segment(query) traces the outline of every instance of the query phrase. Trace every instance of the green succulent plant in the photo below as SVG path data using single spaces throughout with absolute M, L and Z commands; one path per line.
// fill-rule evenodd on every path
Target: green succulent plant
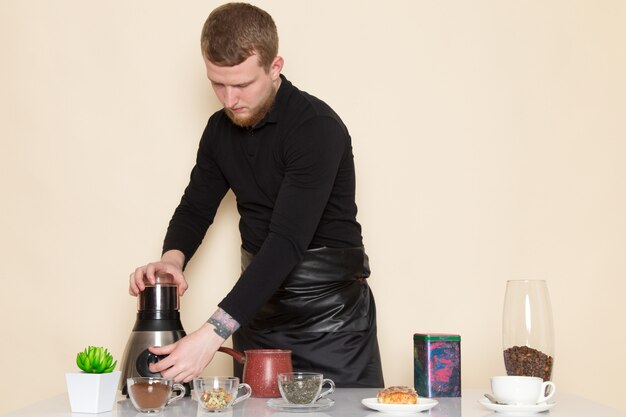
M 86 373 L 95 373 L 99 374 L 112 372 L 115 368 L 118 362 L 113 360 L 113 357 L 108 350 L 103 347 L 88 346 L 84 351 L 78 353 L 76 359 L 77 366 Z

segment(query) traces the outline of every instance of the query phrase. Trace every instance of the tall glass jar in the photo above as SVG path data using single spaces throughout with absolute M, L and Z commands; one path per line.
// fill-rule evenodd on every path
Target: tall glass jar
M 551 304 L 546 282 L 542 280 L 507 280 L 503 314 L 503 342 L 505 367 L 508 375 L 518 375 L 539 377 L 546 381 L 551 380 L 554 362 L 554 331 Z

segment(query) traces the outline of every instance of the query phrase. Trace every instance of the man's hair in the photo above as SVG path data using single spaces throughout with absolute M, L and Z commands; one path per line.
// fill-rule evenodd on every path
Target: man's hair
M 204 24 L 201 37 L 201 47 L 204 57 L 214 64 L 220 66 L 234 66 L 240 64 L 254 54 L 258 55 L 260 65 L 268 72 L 274 59 L 278 53 L 278 33 L 272 17 L 266 12 L 255 6 L 244 3 L 227 3 L 213 10 Z

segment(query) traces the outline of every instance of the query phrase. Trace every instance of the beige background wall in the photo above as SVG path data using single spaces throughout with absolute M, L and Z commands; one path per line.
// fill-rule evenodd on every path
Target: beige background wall
M 416 332 L 454 332 L 462 335 L 463 386 L 487 387 L 489 375 L 502 374 L 501 313 L 506 279 L 535 277 L 547 280 L 552 299 L 557 341 L 555 379 L 559 389 L 625 409 L 626 205 L 626 3 L 620 0 L 488 1 L 262 1 L 255 3 L 271 12 L 279 28 L 286 76 L 298 86 L 326 100 L 342 116 L 352 133 L 357 164 L 359 217 L 373 268 L 371 284 L 377 295 L 383 359 L 387 384 L 412 384 L 412 334 Z M 0 240 L 2 292 L 0 413 L 65 392 L 64 371 L 75 369 L 74 354 L 88 344 L 105 345 L 120 359 L 135 319 L 135 300 L 127 295 L 127 276 L 136 265 L 158 258 L 165 227 L 187 181 L 200 135 L 209 115 L 219 107 L 205 78 L 198 42 L 201 25 L 217 1 L 168 1 L 0 0 Z M 216 222 L 186 273 L 192 287 L 182 300 L 182 320 L 187 330 L 194 330 L 207 318 L 237 277 L 239 240 L 233 196 L 226 198 Z M 229 373 L 229 359 L 220 353 L 206 373 Z

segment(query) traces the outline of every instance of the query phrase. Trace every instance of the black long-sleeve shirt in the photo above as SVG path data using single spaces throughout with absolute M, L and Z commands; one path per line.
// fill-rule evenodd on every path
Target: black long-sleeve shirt
M 242 325 L 246 324 L 279 287 L 284 279 L 300 260 L 307 249 L 324 246 L 337 248 L 362 246 L 361 227 L 356 220 L 357 208 L 355 202 L 355 172 L 350 136 L 345 126 L 336 113 L 324 102 L 298 89 L 281 75 L 282 80 L 273 107 L 263 121 L 253 128 L 244 128 L 234 125 L 222 109 L 211 116 L 200 141 L 196 164 L 191 172 L 190 181 L 168 227 L 163 250 L 179 249 L 189 261 L 201 243 L 223 197 L 230 188 L 234 192 L 240 219 L 239 226 L 243 248 L 256 255 L 230 292 L 218 305 Z

